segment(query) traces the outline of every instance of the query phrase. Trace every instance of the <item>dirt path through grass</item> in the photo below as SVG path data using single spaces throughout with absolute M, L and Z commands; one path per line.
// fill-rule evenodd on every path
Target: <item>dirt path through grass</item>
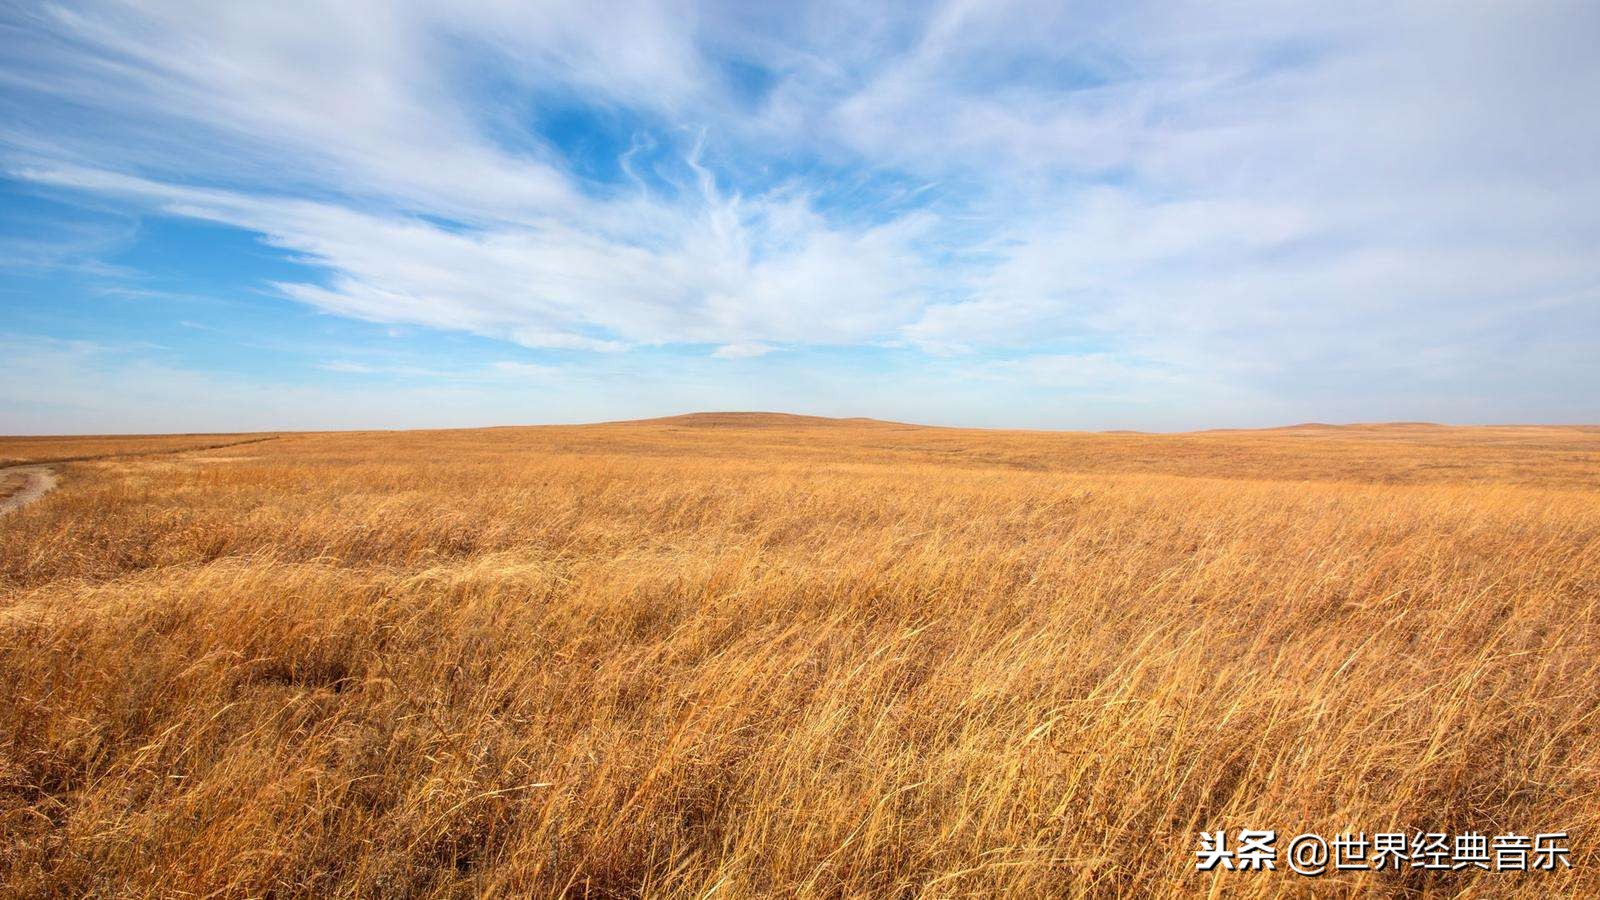
M 10 481 L 10 477 L 21 476 L 21 483 L 0 500 L 0 516 L 41 498 L 56 487 L 57 479 L 54 471 L 51 467 L 43 465 L 26 465 L 0 469 L 0 478 Z
M 57 487 L 58 478 L 53 464 L 70 462 L 91 461 L 131 457 L 167 456 L 221 449 L 275 440 L 277 436 L 267 436 L 228 443 L 178 448 L 168 450 L 142 451 L 62 457 L 0 468 L 0 515 L 4 515 L 39 499 Z M 20 484 L 10 483 L 20 477 Z

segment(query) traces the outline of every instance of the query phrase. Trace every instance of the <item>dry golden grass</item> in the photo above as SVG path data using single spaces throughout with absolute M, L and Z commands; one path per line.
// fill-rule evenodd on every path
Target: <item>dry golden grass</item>
M 0 436 L 0 466 L 164 454 L 203 448 L 214 448 L 259 441 L 269 436 L 262 435 L 192 434 L 188 435 L 117 436 L 97 435 L 89 436 L 21 437 Z
M 1161 436 L 962 431 L 870 423 L 708 416 L 578 428 L 288 435 L 236 448 L 62 464 L 60 490 L 0 521 L 0 891 L 15 895 L 209 895 L 974 896 L 1355 893 L 1600 896 L 1600 429 L 1315 428 Z M 1547 874 L 1196 873 L 1197 831 L 1243 827 L 1298 831 L 1571 831 L 1574 868 Z M 92 454 L 22 451 L 8 438 L 0 455 L 35 459 L 178 448 L 112 440 Z

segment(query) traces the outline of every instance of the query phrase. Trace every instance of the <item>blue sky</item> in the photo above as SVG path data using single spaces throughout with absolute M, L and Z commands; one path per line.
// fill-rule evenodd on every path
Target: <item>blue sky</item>
M 453 426 L 602 420 L 712 409 L 763 409 L 967 425 L 1170 430 L 1310 421 L 1600 422 L 1600 7 L 1592 3 L 1001 3 L 869 4 L 382 2 L 92 2 L 7 4 L 0 12 L 0 433 Z

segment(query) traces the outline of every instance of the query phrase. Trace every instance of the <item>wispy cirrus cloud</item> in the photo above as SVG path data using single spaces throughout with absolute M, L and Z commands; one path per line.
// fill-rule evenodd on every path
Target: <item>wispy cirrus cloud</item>
M 125 198 L 169 215 L 208 220 L 258 232 L 267 242 L 331 272 L 327 283 L 281 283 L 283 294 L 326 311 L 368 320 L 464 330 L 539 348 L 616 350 L 635 344 L 692 343 L 722 344 L 761 340 L 855 343 L 873 339 L 908 321 L 917 309 L 919 283 L 929 277 L 925 262 L 909 248 L 933 223 L 916 214 L 865 228 L 836 229 L 798 197 L 784 195 L 751 200 L 722 196 L 708 183 L 697 207 L 678 216 L 670 233 L 603 226 L 620 215 L 598 202 L 591 219 L 465 230 L 437 225 L 415 216 L 376 213 L 330 202 L 258 196 L 231 190 L 186 187 L 99 170 L 68 168 L 21 168 L 15 173 L 34 182 Z M 675 214 L 659 205 L 648 212 L 658 218 Z
M 740 343 L 726 344 L 713 351 L 712 356 L 723 359 L 747 359 L 758 358 L 777 351 L 779 348 L 769 344 L 758 342 L 742 342 Z
M 1600 336 L 1600 117 L 1590 110 L 1600 65 L 1588 42 L 1600 19 L 1591 3 L 1444 10 L 1427 4 L 1061 4 L 949 2 L 910 7 L 639 2 L 598 4 L 398 3 L 223 5 L 149 1 L 35 6 L 4 13 L 9 47 L 0 56 L 0 144 L 12 178 L 132 210 L 243 229 L 312 269 L 308 276 L 263 285 L 304 306 L 350 319 L 479 335 L 538 351 L 609 358 L 665 347 L 768 363 L 774 348 L 916 349 L 931 370 L 962 364 L 999 399 L 1067 388 L 1089 397 L 1158 400 L 1204 383 L 1219 416 L 1246 420 L 1261 409 L 1326 419 L 1351 408 L 1361 417 L 1500 416 L 1532 408 L 1538 418 L 1594 418 L 1600 409 L 1552 385 L 1600 386 L 1589 351 Z

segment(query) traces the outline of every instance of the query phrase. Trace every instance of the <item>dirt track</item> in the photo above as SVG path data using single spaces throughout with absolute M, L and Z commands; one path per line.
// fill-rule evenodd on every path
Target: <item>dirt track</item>
M 6 514 L 40 498 L 56 487 L 57 479 L 52 467 L 44 465 L 25 465 L 0 469 L 0 475 L 20 475 L 24 478 L 22 485 L 0 500 L 0 515 Z
M 0 515 L 4 515 L 41 498 L 57 486 L 58 479 L 53 464 L 60 463 L 144 456 L 165 456 L 221 449 L 274 440 L 278 437 L 274 435 L 226 443 L 192 447 L 182 447 L 169 450 L 141 451 L 61 457 L 18 465 L 0 467 L 0 476 L 23 476 L 22 484 L 0 498 Z

